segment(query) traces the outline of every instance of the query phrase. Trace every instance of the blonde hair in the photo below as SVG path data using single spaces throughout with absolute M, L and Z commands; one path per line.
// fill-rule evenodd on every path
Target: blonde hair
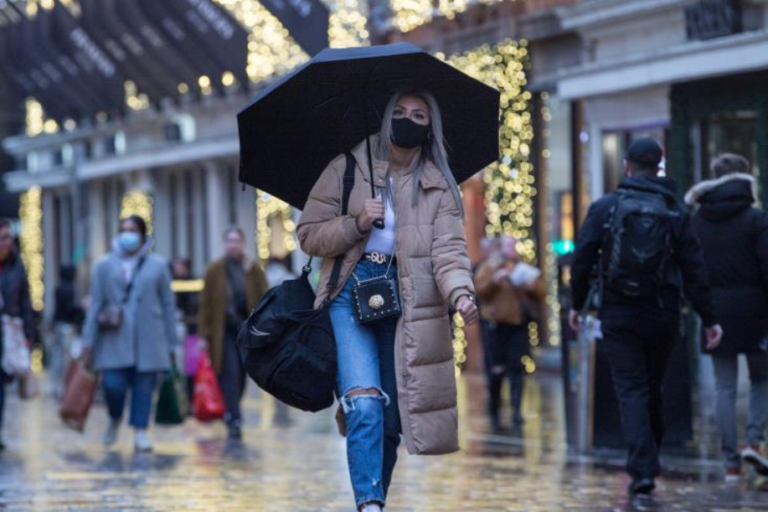
M 414 170 L 413 205 L 417 204 L 419 179 L 425 163 L 428 160 L 432 161 L 441 172 L 448 184 L 461 215 L 464 219 L 464 208 L 458 185 L 449 165 L 443 129 L 442 118 L 439 105 L 435 97 L 427 91 L 417 91 L 401 90 L 394 94 L 385 109 L 376 156 L 380 160 L 389 161 L 391 155 L 392 135 L 392 122 L 394 115 L 394 111 L 398 103 L 403 97 L 412 96 L 422 100 L 427 104 L 431 120 L 429 137 L 422 147 L 419 159 Z

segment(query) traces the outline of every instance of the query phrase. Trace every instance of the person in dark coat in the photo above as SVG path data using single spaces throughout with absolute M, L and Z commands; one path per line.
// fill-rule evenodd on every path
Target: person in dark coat
M 59 277 L 59 282 L 56 287 L 55 294 L 55 305 L 53 323 L 53 336 L 49 337 L 49 342 L 46 347 L 48 360 L 49 385 L 51 386 L 54 396 L 60 397 L 64 389 L 64 375 L 71 348 L 72 341 L 82 323 L 83 317 L 83 310 L 78 304 L 75 280 L 76 276 L 76 268 L 71 265 L 64 265 L 60 268 Z
M 633 142 L 624 161 L 626 177 L 619 187 L 619 191 L 607 195 L 593 204 L 579 234 L 573 259 L 572 280 L 573 308 L 569 314 L 570 325 L 577 332 L 580 328 L 580 312 L 584 309 L 590 289 L 590 276 L 602 258 L 604 269 L 612 256 L 608 229 L 623 193 L 638 192 L 664 197 L 668 209 L 672 246 L 670 268 L 664 278 L 666 284 L 659 284 L 650 297 L 632 297 L 605 285 L 600 312 L 604 346 L 608 355 L 622 416 L 622 423 L 629 448 L 627 469 L 633 480 L 629 488 L 630 494 L 646 494 L 653 491 L 660 468 L 658 455 L 664 432 L 662 412 L 662 384 L 667 365 L 680 332 L 680 287 L 703 321 L 711 348 L 718 344 L 722 333 L 715 316 L 700 244 L 693 232 L 689 215 L 676 199 L 674 181 L 658 175 L 663 154 L 661 147 L 653 139 L 645 138 Z M 600 279 L 607 281 L 605 274 Z
M 694 227 L 703 245 L 707 271 L 712 285 L 715 311 L 724 328 L 723 342 L 713 350 L 704 350 L 711 355 L 715 371 L 717 402 L 717 420 L 728 480 L 736 480 L 740 477 L 742 459 L 751 464 L 762 474 L 768 474 L 768 461 L 760 449 L 768 420 L 768 213 L 753 206 L 757 198 L 755 178 L 751 175 L 749 163 L 743 156 L 725 153 L 714 161 L 712 168 L 715 179 L 702 182 L 691 189 L 685 197 L 688 204 L 700 206 L 694 220 Z M 745 354 L 748 364 L 751 386 L 746 448 L 739 454 L 736 415 L 739 354 Z
M 31 303 L 29 285 L 25 268 L 18 253 L 14 247 L 11 222 L 6 219 L 0 219 L 0 315 L 21 318 L 27 340 L 32 340 L 34 336 L 33 311 Z M 2 434 L 3 416 L 5 400 L 5 385 L 13 379 L 0 368 L 0 452 L 5 449 Z M 2 361 L 3 346 L 2 339 L 0 339 L 0 357 Z M 4 329 L 0 327 L 0 338 Z

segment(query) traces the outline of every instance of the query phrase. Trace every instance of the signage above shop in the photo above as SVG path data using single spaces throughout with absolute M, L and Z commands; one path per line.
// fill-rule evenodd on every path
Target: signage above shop
M 699 0 L 698 2 L 685 8 L 686 28 L 688 40 L 706 40 L 735 34 L 742 31 L 742 12 L 740 0 Z

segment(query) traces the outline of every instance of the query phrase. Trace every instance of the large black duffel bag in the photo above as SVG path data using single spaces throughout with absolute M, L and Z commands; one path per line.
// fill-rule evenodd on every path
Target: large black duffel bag
M 336 343 L 330 319 L 328 302 L 318 309 L 313 309 L 316 296 L 309 282 L 311 259 L 298 279 L 286 281 L 282 284 L 270 289 L 240 328 L 237 339 L 239 350 L 247 373 L 261 388 L 286 404 L 306 411 L 317 412 L 333 405 L 335 396 L 337 370 Z M 345 216 L 351 190 L 354 183 L 355 160 L 348 153 L 346 171 L 344 176 L 341 214 Z M 342 261 L 340 257 L 335 260 L 328 286 L 332 290 L 338 283 Z
M 315 295 L 308 281 L 309 269 L 307 265 L 299 279 L 287 281 L 269 291 L 241 327 L 237 339 L 246 372 L 261 388 L 283 402 L 299 409 L 314 412 L 330 407 L 334 402 L 334 391 L 336 387 L 336 346 L 327 306 L 313 310 Z

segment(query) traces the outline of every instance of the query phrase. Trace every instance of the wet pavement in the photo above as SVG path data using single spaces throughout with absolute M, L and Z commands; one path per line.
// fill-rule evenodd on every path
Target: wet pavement
M 49 397 L 23 403 L 14 398 L 9 399 L 4 436 L 10 448 L 0 456 L 0 511 L 146 511 L 353 512 L 342 438 L 337 436 L 331 410 L 315 415 L 286 410 L 251 386 L 245 407 L 246 427 L 243 442 L 227 442 L 222 424 L 204 425 L 190 419 L 181 427 L 153 428 L 155 451 L 150 454 L 133 454 L 131 432 L 125 427 L 115 448 L 106 450 L 99 442 L 107 420 L 103 405 L 95 405 L 84 436 L 61 427 L 56 415 L 56 403 Z M 654 497 L 629 500 L 625 492 L 628 480 L 621 470 L 621 454 L 609 453 L 597 458 L 570 458 L 564 445 L 561 384 L 556 377 L 540 375 L 526 389 L 526 423 L 523 434 L 490 434 L 483 413 L 481 379 L 464 379 L 460 387 L 462 452 L 446 457 L 410 457 L 402 453 L 391 492 L 388 512 L 609 511 L 768 511 L 768 493 L 758 490 L 764 483 L 748 476 L 738 485 L 725 484 L 718 461 L 677 456 L 665 458 L 666 472 Z

